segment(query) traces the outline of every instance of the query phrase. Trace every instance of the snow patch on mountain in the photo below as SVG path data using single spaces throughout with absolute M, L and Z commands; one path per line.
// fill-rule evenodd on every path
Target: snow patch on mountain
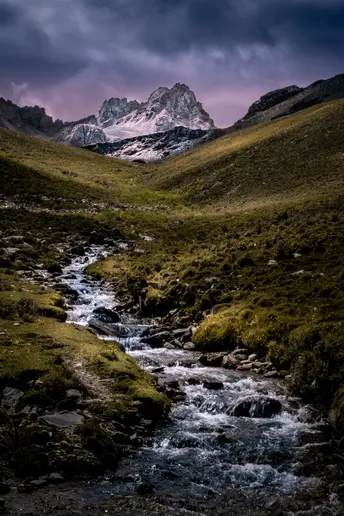
M 182 127 L 176 127 L 169 131 L 136 137 L 115 142 L 109 142 L 89 145 L 85 148 L 110 157 L 120 158 L 132 161 L 157 162 L 162 161 L 168 158 L 188 151 L 216 137 L 215 130 L 195 130 Z

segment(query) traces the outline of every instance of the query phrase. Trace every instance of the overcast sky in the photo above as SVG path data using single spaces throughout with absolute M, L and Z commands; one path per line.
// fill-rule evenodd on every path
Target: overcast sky
M 117 96 L 142 101 L 159 86 L 172 86 L 177 82 L 187 83 L 219 126 L 228 126 L 246 113 L 248 106 L 267 91 L 292 84 L 303 86 L 316 80 L 344 72 L 344 0 L 0 0 L 0 95 L 22 105 L 41 105 L 55 118 L 70 120 L 97 113 L 104 99 Z

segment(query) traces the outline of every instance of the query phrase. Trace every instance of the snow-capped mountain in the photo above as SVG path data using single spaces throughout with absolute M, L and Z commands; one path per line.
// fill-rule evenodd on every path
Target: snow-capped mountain
M 203 107 L 197 100 L 195 95 L 186 85 L 177 83 L 173 88 L 160 87 L 152 93 L 147 102 L 141 103 L 134 101 L 129 102 L 125 99 L 112 99 L 105 101 L 99 112 L 98 124 L 103 130 L 109 141 L 117 141 L 134 137 L 168 131 L 176 127 L 183 127 L 195 130 L 208 130 L 216 128 L 213 121 Z

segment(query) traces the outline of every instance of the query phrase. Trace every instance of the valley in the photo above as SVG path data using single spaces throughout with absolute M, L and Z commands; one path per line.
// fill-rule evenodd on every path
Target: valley
M 141 514 L 260 514 L 342 514 L 344 397 L 343 299 L 343 122 L 344 100 L 333 100 L 272 121 L 227 134 L 161 164 L 134 163 L 59 144 L 7 129 L 0 129 L 0 267 L 0 364 L 1 386 L 15 405 L 2 404 L 0 455 L 5 504 L 12 515 L 27 505 L 27 513 L 68 514 L 91 507 L 94 515 L 118 506 L 124 515 L 140 509 Z M 62 429 L 50 424 L 50 417 L 63 413 L 75 421 Z M 255 403 L 240 414 L 234 408 L 253 397 Z M 261 417 L 272 399 L 276 410 Z

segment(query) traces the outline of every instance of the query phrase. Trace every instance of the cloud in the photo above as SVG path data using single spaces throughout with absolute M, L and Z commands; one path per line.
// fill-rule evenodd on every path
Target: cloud
M 213 105 L 215 119 L 219 125 L 227 125 L 243 114 L 249 104 L 266 91 L 292 83 L 308 84 L 314 80 L 341 72 L 344 54 L 342 39 L 344 28 L 344 6 L 342 0 L 239 0 L 72 0 L 0 0 L 0 95 L 8 96 L 19 95 L 21 102 L 34 98 L 46 103 L 55 116 L 77 118 L 96 111 L 106 96 L 124 96 L 144 100 L 152 90 L 161 85 L 170 86 L 179 81 L 188 83 L 209 111 Z M 25 91 L 14 91 L 12 84 L 20 85 L 27 84 Z M 222 98 L 222 106 L 218 106 L 217 98 Z

